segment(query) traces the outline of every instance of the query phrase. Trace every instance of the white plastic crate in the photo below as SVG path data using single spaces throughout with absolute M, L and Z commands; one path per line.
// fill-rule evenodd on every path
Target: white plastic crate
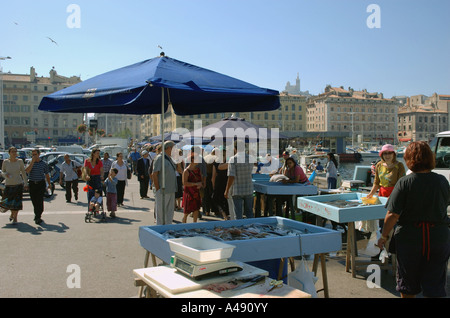
M 227 259 L 231 257 L 235 246 L 204 237 L 188 237 L 184 238 L 172 239 L 166 240 L 169 244 L 171 250 L 175 253 L 189 258 L 202 263 L 211 262 L 223 259 Z

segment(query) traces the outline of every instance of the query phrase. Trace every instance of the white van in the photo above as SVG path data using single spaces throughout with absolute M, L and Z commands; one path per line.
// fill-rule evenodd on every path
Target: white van
M 103 146 L 99 148 L 99 149 L 101 153 L 101 157 L 103 157 L 103 154 L 107 151 L 111 158 L 112 157 L 116 157 L 117 153 L 120 152 L 123 154 L 123 158 L 126 159 L 127 157 L 127 150 L 120 146 Z
M 433 171 L 446 177 L 450 182 L 450 131 L 446 131 L 437 134 L 435 138 L 430 142 L 430 146 L 436 157 L 436 166 Z
M 56 151 L 63 152 L 65 152 L 73 154 L 83 154 L 83 147 L 82 147 L 78 145 L 72 145 L 68 146 L 58 146 Z

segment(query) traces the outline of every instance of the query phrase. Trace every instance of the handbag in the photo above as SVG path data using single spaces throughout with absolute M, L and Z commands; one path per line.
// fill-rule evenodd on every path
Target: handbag
M 127 167 L 127 179 L 131 179 L 132 178 L 132 174 L 131 169 Z
M 81 170 L 82 174 L 81 175 L 81 179 L 84 181 L 88 181 L 88 176 L 89 174 L 86 167 L 83 167 Z
M 77 174 L 78 178 L 81 178 L 82 176 L 82 171 L 81 167 L 75 167 L 77 168 L 73 168 Z M 73 160 L 72 162 L 72 167 L 74 167 Z

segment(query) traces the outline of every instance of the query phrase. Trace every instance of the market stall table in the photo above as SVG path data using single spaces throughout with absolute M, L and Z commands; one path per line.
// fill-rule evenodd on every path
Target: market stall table
M 243 239 L 224 242 L 235 246 L 232 257 L 232 261 L 240 261 L 267 270 L 272 278 L 279 279 L 286 275 L 280 276 L 280 263 L 287 267 L 286 259 L 297 256 L 314 255 L 314 264 L 313 271 L 317 271 L 317 265 L 320 260 L 322 271 L 322 275 L 325 297 L 328 297 L 328 286 L 326 274 L 326 264 L 324 254 L 340 250 L 342 246 L 340 232 L 300 222 L 278 217 L 259 218 L 223 221 L 152 226 L 140 226 L 139 231 L 140 244 L 146 251 L 144 266 L 147 267 L 150 256 L 153 262 L 153 266 L 156 266 L 156 256 L 168 265 L 173 254 L 170 249 L 168 239 L 173 238 L 166 235 L 170 231 L 176 231 L 193 230 L 197 232 L 219 228 L 230 228 L 248 225 L 260 224 L 270 226 L 276 226 L 301 232 L 300 235 L 279 236 L 275 235 L 271 237 Z M 271 270 L 274 266 L 277 270 Z M 272 265 L 277 262 L 277 266 Z
M 367 194 L 353 192 L 347 193 L 315 196 L 298 198 L 298 208 L 329 220 L 339 223 L 347 223 L 348 227 L 347 234 L 346 265 L 346 272 L 352 271 L 352 276 L 356 277 L 356 262 L 355 221 L 363 221 L 384 219 L 387 212 L 385 206 L 388 198 L 379 197 L 381 204 L 369 205 L 360 205 L 351 206 L 351 204 L 347 207 L 343 204 L 344 202 L 355 203 Z M 333 201 L 340 201 L 342 205 L 341 207 L 332 204 Z
M 284 284 L 281 287 L 270 290 L 272 286 L 270 283 L 274 280 L 266 276 L 268 272 L 244 263 L 239 263 L 244 269 L 239 272 L 222 276 L 213 277 L 208 279 L 200 280 L 195 280 L 181 274 L 169 266 L 161 266 L 137 269 L 133 270 L 136 277 L 135 281 L 137 286 L 145 285 L 147 288 L 145 295 L 147 297 L 155 297 L 158 295 L 165 298 L 265 298 L 311 298 L 309 294 Z M 262 280 L 254 285 L 246 287 L 241 289 L 235 288 L 218 292 L 211 290 L 207 287 L 221 284 L 229 282 L 236 282 L 238 287 L 245 283 L 239 281 L 249 279 L 259 275 L 263 276 Z
M 290 210 L 292 219 L 295 219 L 294 203 L 293 201 L 295 196 L 302 196 L 317 195 L 318 191 L 317 187 L 313 185 L 306 185 L 298 183 L 293 183 L 285 184 L 281 182 L 275 182 L 256 180 L 253 183 L 253 187 L 256 197 L 255 216 L 259 217 L 261 214 L 260 195 L 263 194 L 266 196 L 266 207 L 264 213 L 265 216 L 273 216 L 273 200 L 276 200 L 276 216 L 282 216 L 282 202 L 287 201 L 286 214 L 287 217 Z

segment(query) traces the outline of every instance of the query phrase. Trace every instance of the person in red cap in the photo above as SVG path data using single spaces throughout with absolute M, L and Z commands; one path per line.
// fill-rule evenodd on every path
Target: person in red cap
M 370 192 L 367 196 L 369 198 L 373 196 L 379 189 L 379 196 L 384 197 L 389 197 L 394 187 L 398 180 L 406 174 L 405 168 L 403 164 L 397 160 L 396 154 L 393 146 L 389 144 L 385 144 L 382 148 L 379 154 L 381 161 L 376 164 L 375 171 L 375 178 L 373 186 Z

